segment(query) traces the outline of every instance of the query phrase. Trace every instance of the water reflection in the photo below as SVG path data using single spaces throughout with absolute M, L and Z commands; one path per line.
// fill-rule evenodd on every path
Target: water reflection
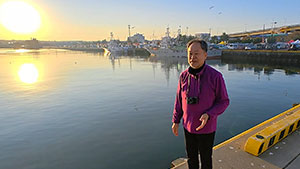
M 206 60 L 207 64 L 217 67 L 223 67 L 227 66 L 228 71 L 244 72 L 245 71 L 253 71 L 253 75 L 257 75 L 257 79 L 260 79 L 262 74 L 266 75 L 269 81 L 270 80 L 275 71 L 283 70 L 286 76 L 300 74 L 300 64 L 298 64 L 300 61 L 299 59 L 295 59 L 291 60 L 290 58 L 277 60 L 268 59 L 252 58 L 246 58 L 242 57 L 233 59 L 229 57 L 227 57 L 220 60 Z M 116 60 L 120 68 L 121 64 L 121 60 L 129 58 L 130 64 L 130 70 L 132 70 L 132 58 L 136 59 L 134 60 L 141 59 L 145 62 L 149 62 L 152 63 L 153 75 L 155 78 L 156 69 L 159 68 L 164 72 L 167 83 L 169 83 L 171 74 L 170 73 L 175 70 L 178 78 L 179 74 L 189 66 L 186 58 L 178 58 L 156 57 L 134 56 L 110 56 L 109 59 L 110 59 L 113 70 L 115 70 L 115 64 Z
M 76 51 L 45 50 L 39 53 L 26 52 L 22 54 L 13 52 L 6 54 L 2 54 L 0 49 L 0 77 L 1 81 L 0 96 L 0 102 L 4 104 L 0 108 L 0 129 L 1 142 L 0 168 L 31 168 L 33 163 L 36 168 L 97 168 L 101 167 L 115 169 L 125 165 L 129 168 L 167 168 L 170 162 L 176 158 L 184 156 L 184 151 L 182 139 L 175 139 L 170 129 L 170 121 L 179 74 L 188 67 L 187 59 L 176 59 L 134 56 L 107 57 L 102 54 Z M 269 64 L 262 64 L 258 61 L 242 62 L 235 60 L 230 61 L 222 60 L 210 60 L 206 62 L 222 72 L 226 80 L 231 99 L 231 104 L 227 111 L 220 117 L 218 133 L 216 137 L 216 144 L 233 136 L 256 124 L 277 114 L 299 100 L 298 85 L 300 81 L 299 75 L 287 77 L 284 73 L 299 72 L 299 67 L 285 64 L 286 71 L 278 70 L 278 66 Z M 18 73 L 24 63 L 33 64 L 38 72 L 37 82 L 32 85 L 22 85 Z M 160 158 L 154 158 L 153 154 L 161 154 Z M 148 161 L 155 166 L 144 166 Z M 120 159 L 118 163 L 113 162 L 115 158 Z M 267 77 L 272 77 L 272 81 L 268 81 Z M 177 151 L 170 153 L 169 149 Z M 38 159 L 42 154 L 44 159 Z M 145 150 L 145 143 L 149 147 Z M 256 76 L 262 79 L 257 81 Z M 56 159 L 64 159 L 62 162 Z M 31 68 L 31 73 L 35 71 Z
M 160 68 L 164 71 L 166 78 L 166 79 L 168 83 L 170 79 L 170 75 L 171 71 L 175 70 L 178 78 L 179 77 L 180 73 L 186 69 L 189 65 L 187 61 L 187 58 L 175 58 L 157 57 L 151 57 L 147 60 L 149 61 L 156 65 L 159 64 L 160 64 L 161 67 Z M 224 64 L 220 61 L 222 60 L 207 60 L 206 63 L 213 66 L 224 66 Z M 156 67 L 152 69 L 154 69 L 158 66 L 154 66 Z
M 63 84 L 67 82 L 67 75 L 72 75 L 76 73 L 75 69 L 81 69 L 105 67 L 109 67 L 110 65 L 108 59 L 103 59 L 103 54 L 96 53 L 88 53 L 80 51 L 71 51 L 56 49 L 25 50 L 25 49 L 18 50 L 12 49 L 0 49 L 0 71 L 1 87 L 0 91 L 5 91 L 6 93 L 23 92 L 31 92 L 40 93 L 43 91 L 53 90 L 57 90 Z
M 223 57 L 221 61 L 224 64 L 228 64 L 229 69 L 227 70 L 234 71 L 242 71 L 245 69 L 254 69 L 255 74 L 258 74 L 262 72 L 266 75 L 272 75 L 275 71 L 277 69 L 285 70 L 284 71 L 286 75 L 291 75 L 300 74 L 300 59 L 295 58 L 291 59 L 292 58 L 286 58 L 286 60 L 283 56 L 280 60 L 276 59 L 277 60 L 271 59 L 265 59 L 267 58 L 262 59 L 259 57 L 245 58 L 247 57 Z
M 298 64 L 299 60 L 294 60 L 292 63 L 289 59 L 273 62 L 271 59 L 270 61 L 264 60 L 264 62 L 261 61 L 256 59 L 246 59 L 248 60 L 241 59 L 237 59 L 231 60 L 227 59 L 223 59 L 221 60 L 208 60 L 206 61 L 209 65 L 222 67 L 223 66 L 228 65 L 228 71 L 235 71 L 239 72 L 248 71 L 253 71 L 255 75 L 259 75 L 262 73 L 266 75 L 272 75 L 275 71 L 276 69 L 280 69 L 284 71 L 286 75 L 291 75 L 300 74 L 300 64 Z M 168 76 L 165 78 L 169 79 L 169 76 L 170 70 L 175 69 L 179 73 L 181 72 L 188 67 L 187 59 L 168 58 L 150 57 L 149 60 L 150 62 L 159 63 L 161 64 L 161 68 L 166 72 L 164 73 Z
M 120 68 L 121 64 L 121 60 L 120 62 L 121 58 L 121 56 L 119 56 L 109 55 L 109 58 L 111 62 L 112 68 L 114 71 L 115 69 L 115 62 L 117 61 Z
M 19 53 L 25 53 L 31 51 L 27 49 L 18 49 L 14 52 Z
M 138 56 L 135 55 L 131 56 L 121 56 L 109 55 L 108 58 L 110 60 L 112 68 L 114 71 L 116 68 L 116 62 L 120 68 L 122 63 L 122 61 L 129 60 L 129 66 L 131 71 L 133 66 L 133 61 L 137 61 L 148 62 L 152 63 L 153 75 L 155 78 L 155 73 L 158 68 L 162 70 L 163 70 L 164 74 L 168 84 L 171 75 L 171 71 L 175 71 L 177 75 L 178 78 L 180 74 L 180 73 L 186 69 L 189 65 L 188 66 L 187 58 L 179 58 L 159 57 Z M 222 60 L 207 60 L 207 64 L 214 66 L 226 66 L 220 61 Z M 127 64 L 127 62 L 126 62 L 122 64 Z
M 18 73 L 19 78 L 23 83 L 32 84 L 37 82 L 39 75 L 38 69 L 37 68 L 34 64 L 30 63 L 26 63 L 21 65 L 19 70 Z

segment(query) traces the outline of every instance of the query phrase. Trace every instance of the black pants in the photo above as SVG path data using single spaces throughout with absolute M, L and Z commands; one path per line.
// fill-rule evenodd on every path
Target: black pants
M 215 132 L 207 134 L 194 134 L 190 133 L 185 129 L 184 128 L 185 137 L 186 153 L 187 153 L 189 169 L 199 169 L 199 154 L 200 152 L 201 168 L 202 169 L 212 169 L 212 152 L 215 134 Z

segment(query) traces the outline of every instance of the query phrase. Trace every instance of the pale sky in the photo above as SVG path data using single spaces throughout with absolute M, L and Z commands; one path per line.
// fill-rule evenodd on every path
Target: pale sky
M 34 36 L 39 40 L 89 40 L 93 41 L 98 40 L 109 39 L 111 31 L 116 39 L 125 40 L 128 36 L 128 25 L 130 24 L 133 28 L 130 34 L 141 33 L 145 35 L 146 39 L 160 39 L 165 32 L 168 25 L 170 28 L 171 36 L 175 36 L 180 25 L 184 35 L 187 31 L 188 26 L 188 34 L 194 34 L 198 32 L 207 32 L 211 29 L 212 35 L 218 35 L 224 32 L 231 33 L 260 29 L 265 25 L 266 29 L 272 27 L 272 23 L 277 22 L 276 26 L 291 25 L 300 23 L 300 12 L 299 8 L 300 4 L 300 0 L 290 0 L 288 1 L 278 0 L 200 0 L 103 0 L 22 0 L 32 6 L 41 14 L 41 27 L 35 33 L 19 35 L 8 30 L 2 25 L 0 25 L 0 39 L 29 39 Z M 0 0 L 0 5 L 5 2 L 10 0 Z

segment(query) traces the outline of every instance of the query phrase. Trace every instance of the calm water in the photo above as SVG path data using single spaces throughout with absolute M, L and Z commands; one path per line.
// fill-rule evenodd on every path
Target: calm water
M 98 53 L 90 53 L 58 50 L 20 51 L 0 49 L 0 104 L 0 169 L 80 169 L 84 168 L 93 169 L 161 169 L 168 168 L 172 160 L 185 156 L 183 133 L 182 128 L 178 137 L 173 136 L 171 129 L 171 119 L 174 99 L 179 73 L 187 67 L 185 60 L 174 60 L 170 61 L 137 57 L 108 57 Z M 208 63 L 223 73 L 231 100 L 231 104 L 224 114 L 219 117 L 218 127 L 215 145 L 289 108 L 293 103 L 300 102 L 300 74 L 300 68 L 286 66 L 282 68 L 258 63 L 249 64 L 234 62 L 229 64 L 222 61 L 209 61 Z M 25 79 L 37 82 L 29 84 L 20 81 Z M 31 66 L 25 70 L 21 68 L 24 63 Z

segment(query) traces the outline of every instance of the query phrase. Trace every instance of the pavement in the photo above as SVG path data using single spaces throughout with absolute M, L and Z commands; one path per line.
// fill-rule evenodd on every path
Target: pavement
M 224 142 L 214 147 L 213 154 L 213 168 L 216 169 L 282 169 L 300 169 L 300 128 L 299 128 L 282 140 L 257 157 L 244 151 L 244 146 L 248 138 L 259 131 L 271 125 L 275 122 L 280 120 L 292 113 L 300 113 L 300 106 L 296 106 L 295 108 L 284 112 L 254 127 Z M 175 166 L 171 169 L 188 169 L 187 162 L 186 158 L 180 158 L 171 163 Z

